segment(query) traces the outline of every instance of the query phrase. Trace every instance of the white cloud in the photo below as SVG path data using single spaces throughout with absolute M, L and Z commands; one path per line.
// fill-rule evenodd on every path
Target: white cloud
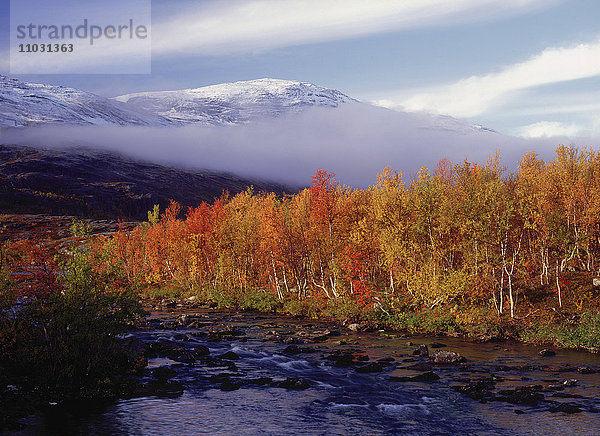
M 422 0 L 416 1 L 392 0 L 213 0 L 198 3 L 176 2 L 169 16 L 155 17 L 152 26 L 152 54 L 157 56 L 186 57 L 197 55 L 224 55 L 235 53 L 253 52 L 299 44 L 346 39 L 395 30 L 441 25 L 445 26 L 492 19 L 525 13 L 536 8 L 546 8 L 561 0 Z M 87 53 L 80 47 L 76 56 L 68 58 L 56 57 L 54 68 L 56 73 L 68 68 L 112 65 L 118 55 L 118 63 L 129 64 L 134 57 L 139 55 L 139 49 L 120 44 L 107 53 L 97 50 Z M 7 72 L 8 66 L 0 63 L 0 68 Z
M 511 94 L 521 90 L 537 86 L 585 78 L 600 75 L 600 41 L 593 42 L 569 47 L 557 47 L 549 48 L 537 55 L 523 62 L 507 66 L 499 72 L 481 76 L 473 76 L 446 86 L 440 86 L 425 92 L 421 92 L 401 101 L 398 105 L 409 111 L 424 111 L 447 114 L 460 117 L 472 117 L 483 114 L 498 103 L 511 98 Z
M 581 135 L 584 129 L 582 127 L 575 124 L 569 124 L 558 122 L 541 121 L 522 127 L 519 131 L 519 136 L 527 138 L 547 138 L 561 136 L 573 137 L 579 135 Z
M 178 51 L 184 53 L 219 55 L 234 52 L 256 51 L 304 43 L 342 39 L 394 30 L 436 25 L 447 25 L 484 20 L 512 14 L 526 12 L 537 7 L 548 7 L 557 1 L 539 0 L 422 0 L 416 1 L 394 0 L 231 0 L 220 0 L 204 6 L 183 10 L 175 16 L 153 25 L 153 53 L 170 55 Z

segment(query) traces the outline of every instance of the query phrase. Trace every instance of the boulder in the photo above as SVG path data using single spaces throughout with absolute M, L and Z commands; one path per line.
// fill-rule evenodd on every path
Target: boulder
M 543 388 L 541 385 L 531 385 L 527 386 L 519 387 L 512 389 L 503 390 L 499 392 L 498 401 L 505 401 L 514 404 L 525 404 L 534 406 L 538 404 L 538 402 L 543 400 L 544 396 L 541 392 Z
M 228 351 L 220 356 L 219 355 L 220 359 L 229 360 L 237 360 L 239 359 L 239 355 L 232 351 Z
M 415 355 L 422 356 L 420 357 L 425 357 L 429 356 L 429 351 L 427 345 L 423 344 L 421 344 L 414 350 L 412 354 Z
M 431 342 L 429 346 L 434 349 L 447 347 L 447 345 L 442 343 L 436 342 Z
M 360 324 L 356 323 L 353 323 L 347 326 L 347 328 L 351 331 L 355 332 L 359 332 L 361 329 L 362 328 Z
M 161 340 L 150 344 L 148 351 L 149 357 L 166 357 L 177 362 L 186 363 L 192 363 L 199 357 L 206 356 L 211 353 L 208 348 L 202 345 L 198 345 L 190 348 L 182 346 L 174 341 L 165 340 Z
M 236 390 L 240 388 L 239 384 L 230 380 L 227 380 L 222 383 L 221 384 L 219 388 L 223 391 L 232 391 Z
M 125 347 L 133 353 L 139 355 L 145 354 L 148 350 L 148 346 L 140 339 L 134 336 L 130 336 L 123 339 L 122 342 Z
M 481 380 L 474 381 L 461 386 L 455 386 L 454 389 L 459 392 L 470 397 L 471 399 L 481 400 L 492 396 L 492 392 L 495 386 L 495 382 L 486 378 Z
M 395 377 L 397 376 L 390 377 L 391 380 L 401 382 L 412 382 L 410 381 L 419 382 L 429 382 L 436 381 L 441 378 L 433 372 L 429 371 L 415 376 L 407 376 Z
M 455 352 L 442 350 L 438 350 L 433 353 L 432 354 L 429 359 L 433 364 L 456 364 L 461 363 L 467 361 L 464 357 L 459 354 Z
M 273 382 L 272 385 L 283 388 L 287 389 L 296 390 L 304 390 L 310 387 L 309 382 L 299 377 L 289 377 L 285 379 L 287 380 L 277 382 Z
M 339 367 L 347 367 L 352 365 L 356 363 L 354 353 L 348 350 L 336 350 L 325 357 L 325 358 L 334 362 L 334 366 Z
M 562 412 L 568 414 L 581 413 L 582 411 L 581 407 L 579 405 L 570 403 L 563 403 L 559 405 L 554 407 L 549 407 L 549 411 L 553 413 Z
M 176 371 L 167 366 L 162 366 L 154 369 L 152 372 L 153 377 L 157 379 L 167 380 L 175 376 L 176 375 Z

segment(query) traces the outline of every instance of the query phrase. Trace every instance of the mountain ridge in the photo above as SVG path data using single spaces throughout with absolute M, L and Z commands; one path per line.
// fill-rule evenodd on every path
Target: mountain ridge
M 308 107 L 328 107 L 335 108 L 340 105 L 358 101 L 337 90 L 323 87 L 306 82 L 279 79 L 263 78 L 253 80 L 224 83 L 202 87 L 168 91 L 141 92 L 118 96 L 113 99 L 157 114 L 175 122 L 187 123 L 191 122 L 212 125 L 235 124 L 244 123 L 264 118 L 274 118 L 291 113 L 297 113 Z
M 0 127 L 23 127 L 44 124 L 83 125 L 110 125 L 167 126 L 173 123 L 162 117 L 95 94 L 68 87 L 24 82 L 0 74 Z

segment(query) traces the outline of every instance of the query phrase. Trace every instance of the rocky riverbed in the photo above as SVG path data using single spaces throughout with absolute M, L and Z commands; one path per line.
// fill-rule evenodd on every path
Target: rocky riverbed
M 563 431 L 569 434 L 600 434 L 600 367 L 597 355 L 575 351 L 543 349 L 516 343 L 473 343 L 454 338 L 406 337 L 397 332 L 377 331 L 362 325 L 341 326 L 322 321 L 245 312 L 225 312 L 193 304 L 164 301 L 150 305 L 151 314 L 143 328 L 128 335 L 125 339 L 149 363 L 127 399 L 83 411 L 55 404 L 24 420 L 25 431 L 105 433 L 163 434 L 173 432 L 184 434 L 368 434 L 454 434 L 460 431 L 475 434 L 548 434 Z

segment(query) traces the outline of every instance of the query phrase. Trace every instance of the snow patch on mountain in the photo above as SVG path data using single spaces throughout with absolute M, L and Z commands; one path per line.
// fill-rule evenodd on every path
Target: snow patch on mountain
M 358 101 L 339 91 L 318 86 L 311 83 L 265 78 L 256 80 L 235 82 L 190 89 L 172 91 L 144 92 L 124 95 L 114 98 L 116 100 L 159 115 L 178 123 L 197 123 L 211 125 L 239 124 L 261 119 L 276 118 L 286 114 L 298 113 L 309 107 L 330 107 L 335 108 L 344 104 Z
M 0 127 L 20 127 L 43 124 L 90 125 L 133 125 L 150 126 L 171 125 L 170 121 L 162 117 L 119 102 L 90 93 L 67 87 L 23 82 L 16 79 L 0 75 Z

